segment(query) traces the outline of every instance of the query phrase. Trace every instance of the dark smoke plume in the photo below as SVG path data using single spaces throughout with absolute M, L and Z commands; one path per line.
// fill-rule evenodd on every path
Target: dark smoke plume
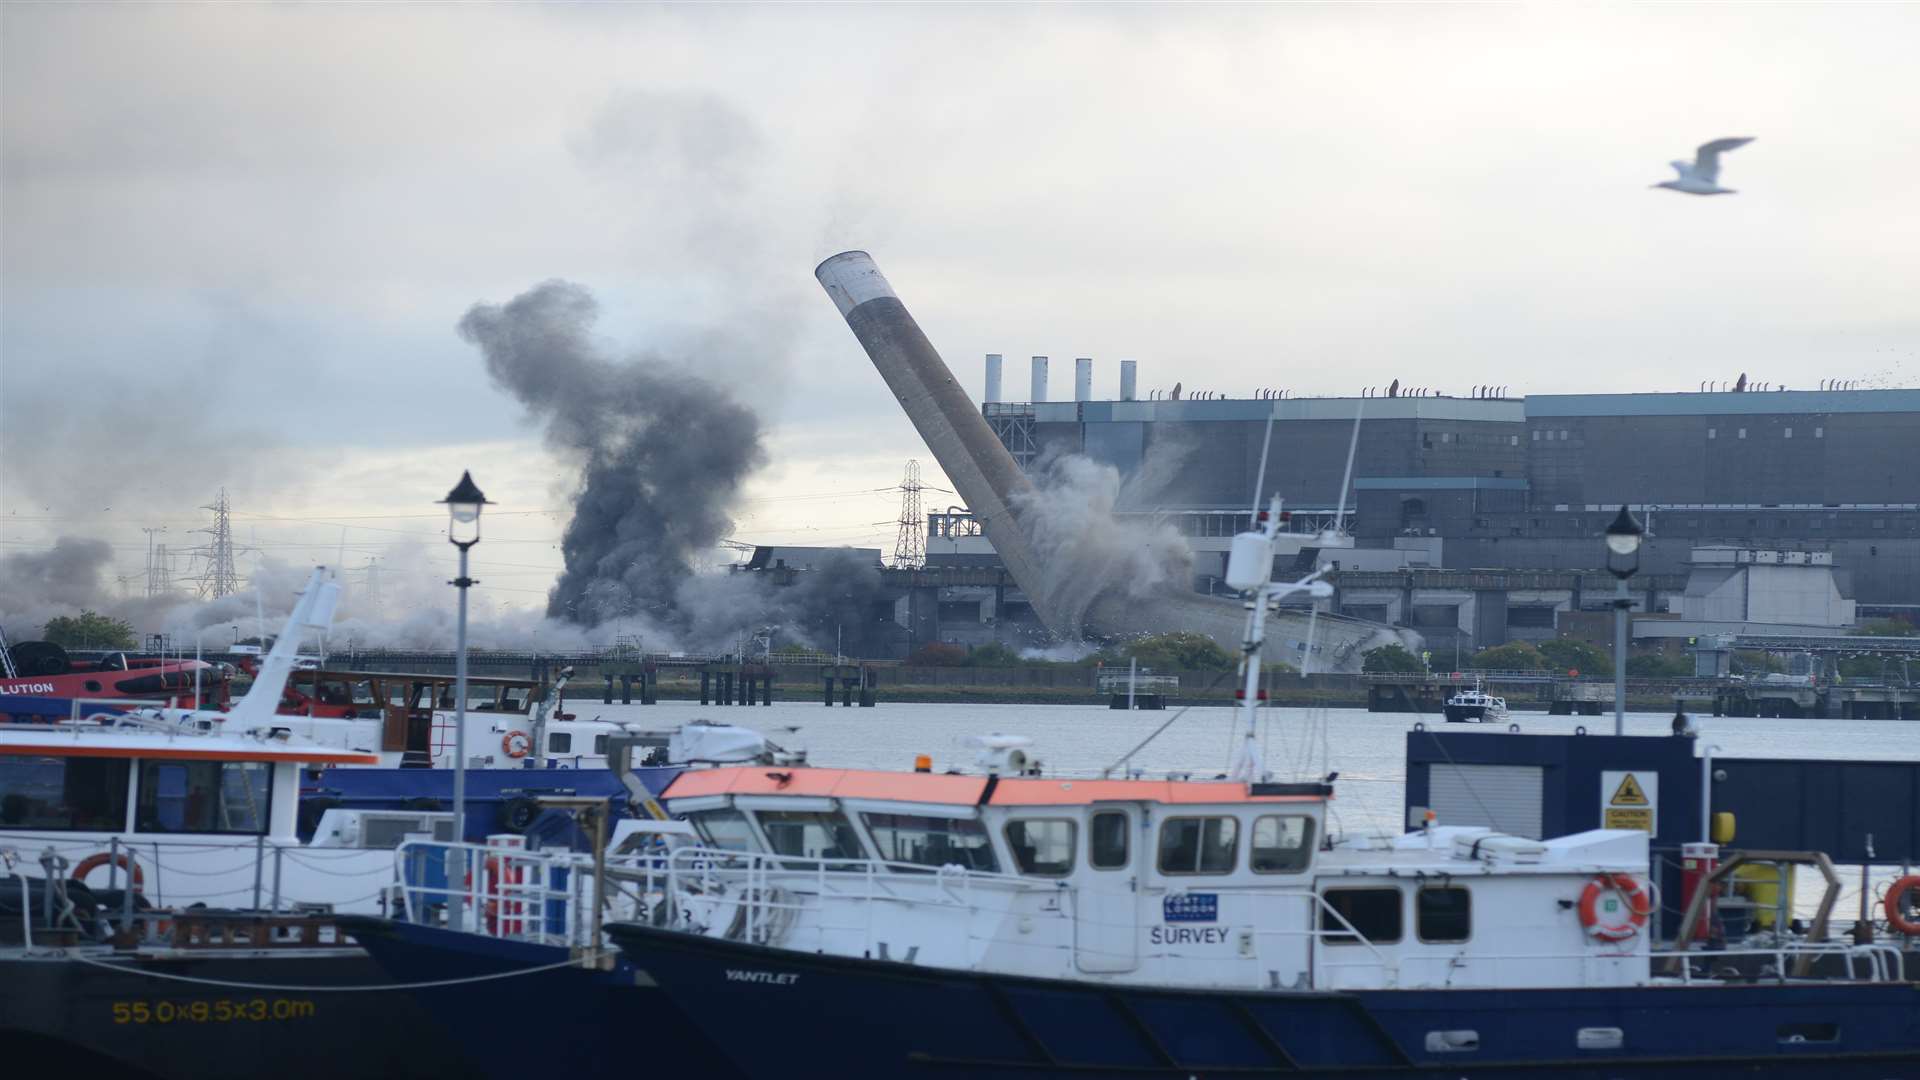
M 457 324 L 461 336 L 481 348 L 491 378 L 546 425 L 546 443 L 580 465 L 579 490 L 563 542 L 565 570 L 549 595 L 548 616 L 588 626 L 623 618 L 640 618 L 667 629 L 685 630 L 688 622 L 676 601 L 677 588 L 692 574 L 694 557 L 726 536 L 733 525 L 726 511 L 744 477 L 765 462 L 757 416 L 717 387 L 654 354 L 619 362 L 601 354 L 590 337 L 600 306 L 582 286 L 556 280 L 543 283 L 503 305 L 476 304 Z

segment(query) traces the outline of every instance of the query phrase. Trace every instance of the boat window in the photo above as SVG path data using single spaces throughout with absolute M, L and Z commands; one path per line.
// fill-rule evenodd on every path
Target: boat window
M 1071 873 L 1074 865 L 1075 823 L 1064 819 L 1028 819 L 1011 821 L 1005 828 L 1005 835 L 1020 873 L 1039 876 L 1064 876 Z
M 125 831 L 130 761 L 116 759 L 11 756 L 0 759 L 0 826 L 12 829 L 94 831 Z
M 689 814 L 688 819 L 700 836 L 705 846 L 730 850 L 755 851 L 759 846 L 745 815 L 739 811 L 730 809 L 716 809 Z
M 315 693 L 318 704 L 333 706 L 344 706 L 352 703 L 352 696 L 348 685 L 345 681 L 333 680 L 325 680 L 317 683 Z
M 1344 888 L 1326 890 L 1323 895 L 1325 903 L 1321 910 L 1322 941 L 1329 944 L 1358 944 L 1354 931 L 1371 944 L 1385 944 L 1400 941 L 1403 931 L 1402 899 L 1399 888 Z
M 1222 874 L 1232 872 L 1236 862 L 1238 821 L 1231 817 L 1171 818 L 1162 824 L 1158 860 L 1162 874 Z
M 571 752 L 572 733 L 556 733 L 548 734 L 548 741 L 547 754 L 565 754 Z
M 607 745 L 609 736 L 606 734 L 598 734 L 594 736 L 593 745 L 593 754 L 603 756 L 607 753 Z
M 374 683 L 368 680 L 362 680 L 352 683 L 352 701 L 354 705 L 375 705 L 380 704 L 380 699 L 376 691 Z
M 956 865 L 972 870 L 995 872 L 998 868 L 989 837 L 983 825 L 977 820 L 868 812 L 863 818 L 877 846 L 879 858 L 885 861 L 933 867 Z
M 143 761 L 140 766 L 135 822 L 137 831 L 165 833 L 228 833 L 259 834 L 267 831 L 271 784 L 271 766 L 266 762 Z
M 761 810 L 756 813 L 774 853 L 813 859 L 861 859 L 865 857 L 858 835 L 842 814 L 834 812 L 782 811 Z M 851 869 L 847 864 L 829 864 L 827 870 Z M 810 868 L 801 864 L 789 863 L 789 868 Z
M 1128 865 L 1130 830 L 1127 814 L 1117 811 L 1106 811 L 1093 814 L 1090 825 L 1089 853 L 1091 866 L 1096 869 L 1120 869 Z
M 520 687 L 507 687 L 502 694 L 503 708 L 516 712 L 525 712 L 528 707 L 528 700 L 532 688 Z
M 1424 942 L 1465 942 L 1471 937 L 1471 903 L 1469 889 L 1462 887 L 1428 887 L 1419 889 L 1416 895 L 1416 930 L 1418 938 Z
M 1250 859 L 1252 870 L 1257 873 L 1297 873 L 1305 870 L 1311 860 L 1313 836 L 1313 818 L 1303 815 L 1270 815 L 1256 819 L 1253 829 Z

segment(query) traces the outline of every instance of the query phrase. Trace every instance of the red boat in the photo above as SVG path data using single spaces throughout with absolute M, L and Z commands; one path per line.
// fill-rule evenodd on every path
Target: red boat
M 195 660 L 128 656 L 125 652 L 111 653 L 96 659 L 75 659 L 55 642 L 22 642 L 7 649 L 7 674 L 0 674 L 0 694 L 46 698 L 113 698 L 173 702 L 184 708 L 227 708 L 232 671 L 228 667 Z M 200 699 L 195 696 L 195 671 L 199 671 Z

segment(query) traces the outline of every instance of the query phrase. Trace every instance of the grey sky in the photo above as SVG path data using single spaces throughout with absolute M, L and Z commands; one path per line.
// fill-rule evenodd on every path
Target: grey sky
M 562 507 L 562 475 L 452 326 L 466 310 L 557 276 L 593 290 L 615 350 L 655 349 L 728 384 L 765 416 L 776 461 L 741 507 L 741 537 L 870 541 L 891 534 L 892 497 L 790 498 L 885 486 L 923 449 L 809 274 L 816 260 L 849 246 L 869 249 L 976 395 L 982 352 L 1005 352 L 1017 387 L 1029 353 L 1097 357 L 1096 392 L 1112 394 L 1120 356 L 1140 359 L 1142 386 L 1336 395 L 1400 377 L 1463 394 L 1482 382 L 1535 392 L 1691 388 L 1739 373 L 1797 387 L 1838 375 L 1912 384 L 1920 370 L 1920 151 L 1903 116 L 1920 97 L 1920 6 L 1515 7 L 1400 5 L 1221 7 L 60 6 L 0 6 L 0 440 L 0 513 L 9 552 L 73 531 L 112 540 L 138 564 L 139 526 L 172 515 L 182 531 L 221 482 L 277 543 L 334 545 L 341 532 L 272 519 L 324 518 L 371 554 L 387 529 L 435 526 L 369 516 L 425 512 L 466 465 L 506 510 Z M 1732 198 L 1700 199 L 1648 189 L 1699 142 L 1722 135 L 1759 136 L 1724 162 Z M 559 524 L 525 513 L 499 522 L 522 567 L 493 576 L 537 600 Z

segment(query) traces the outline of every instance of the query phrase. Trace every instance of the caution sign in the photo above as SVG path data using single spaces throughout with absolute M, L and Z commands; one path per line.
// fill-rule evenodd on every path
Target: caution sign
M 1602 771 L 1601 776 L 1601 824 L 1602 828 L 1639 830 L 1652 834 L 1657 832 L 1658 774 L 1650 771 Z

